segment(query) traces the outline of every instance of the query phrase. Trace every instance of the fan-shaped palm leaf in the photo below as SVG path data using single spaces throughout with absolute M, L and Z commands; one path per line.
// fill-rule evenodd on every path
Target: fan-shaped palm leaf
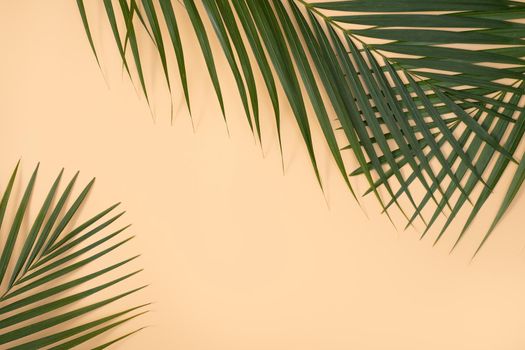
M 126 308 L 119 312 L 95 319 L 89 317 L 109 304 L 117 301 L 143 288 L 126 288 L 126 291 L 98 297 L 99 292 L 111 293 L 112 287 L 129 279 L 140 271 L 124 272 L 120 270 L 137 257 L 118 261 L 101 269 L 85 270 L 102 258 L 127 242 L 132 238 L 119 239 L 120 235 L 128 226 L 112 232 L 105 229 L 123 214 L 110 214 L 119 204 L 112 206 L 79 225 L 70 225 L 86 198 L 93 184 L 93 179 L 70 205 L 66 205 L 78 175 L 74 176 L 54 204 L 63 173 L 63 169 L 52 185 L 37 215 L 26 233 L 23 228 L 38 172 L 37 165 L 26 187 L 0 250 L 0 284 L 2 291 L 0 298 L 0 347 L 7 349 L 70 349 L 102 334 L 144 313 L 144 305 Z M 6 187 L 0 203 L 0 228 L 5 218 L 18 170 L 17 165 Z M 99 340 L 101 350 L 116 341 Z M 74 305 L 80 302 L 85 305 L 79 307 Z M 131 332 L 117 339 L 127 337 Z M 118 277 L 108 277 L 117 273 Z
M 381 0 L 317 1 L 295 0 L 184 0 L 179 3 L 168 0 L 140 0 L 118 0 L 120 12 L 115 10 L 111 0 L 103 1 L 125 68 L 134 63 L 143 91 L 147 95 L 136 36 L 137 30 L 146 30 L 155 43 L 170 90 L 166 40 L 159 17 L 163 18 L 176 56 L 184 94 L 189 107 L 190 102 L 183 49 L 176 19 L 183 12 L 174 10 L 175 6 L 183 6 L 194 28 L 223 114 L 224 104 L 210 39 L 202 18 L 207 16 L 231 68 L 250 127 L 261 140 L 257 87 L 254 80 L 255 70 L 260 71 L 273 106 L 280 141 L 280 121 L 276 82 L 280 82 L 305 143 L 318 180 L 322 187 L 305 103 L 310 102 L 337 166 L 350 190 L 355 194 L 349 179 L 343 150 L 352 150 L 360 166 L 350 175 L 364 175 L 370 186 L 368 193 L 373 193 L 387 215 L 393 204 L 399 208 L 410 226 L 418 217 L 426 226 L 423 236 L 435 223 L 440 214 L 449 212 L 446 221 L 437 237 L 437 241 L 467 201 L 473 205 L 472 213 L 458 239 L 460 239 L 510 163 L 523 136 L 523 74 L 525 70 L 525 25 L 517 22 L 525 17 L 525 4 L 519 1 L 503 0 L 460 1 Z M 95 50 L 83 1 L 77 0 L 90 45 Z M 412 191 L 416 187 L 425 188 L 426 196 L 418 199 Z M 339 145 L 336 138 L 337 129 L 343 134 L 347 144 Z M 508 199 L 519 189 L 522 181 L 514 181 Z M 116 12 L 125 26 L 125 36 L 117 24 Z M 127 60 L 126 49 L 129 43 L 134 61 Z M 509 207 L 509 200 L 505 200 L 498 218 Z M 423 213 L 428 206 L 432 215 L 426 218 Z M 248 47 L 257 61 L 248 58 Z

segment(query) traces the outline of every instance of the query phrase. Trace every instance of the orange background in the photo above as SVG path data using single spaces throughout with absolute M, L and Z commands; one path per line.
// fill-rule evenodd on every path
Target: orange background
M 504 190 L 499 186 L 458 249 L 450 256 L 449 251 L 468 212 L 468 206 L 437 247 L 431 247 L 436 231 L 420 242 L 418 230 L 396 231 L 371 198 L 363 199 L 368 218 L 349 194 L 325 148 L 320 131 L 314 130 L 326 200 L 317 184 L 293 117 L 282 97 L 285 172 L 283 176 L 272 112 L 267 97 L 261 92 L 264 147 L 256 145 L 246 122 L 226 61 L 220 54 L 217 61 L 224 90 L 231 138 L 227 132 L 189 23 L 182 21 L 196 130 L 194 134 L 179 88 L 174 94 L 175 117 L 170 126 L 167 91 L 152 47 L 145 47 L 145 69 L 149 78 L 154 118 L 123 71 L 101 3 L 88 2 L 95 40 L 102 60 L 103 76 L 99 70 L 89 48 L 74 0 L 16 1 L 0 0 L 0 119 L 1 184 L 5 184 L 16 161 L 21 157 L 24 180 L 38 160 L 43 163 L 35 197 L 39 202 L 61 166 L 66 168 L 69 175 L 81 170 L 80 185 L 97 175 L 97 183 L 82 214 L 84 218 L 120 200 L 127 211 L 123 223 L 134 223 L 130 232 L 137 236 L 117 254 L 117 259 L 143 253 L 136 265 L 146 268 L 135 283 L 151 283 L 150 287 L 128 300 L 129 304 L 146 300 L 154 302 L 151 313 L 124 328 L 145 324 L 151 326 L 113 348 L 120 349 L 186 349 L 191 350 L 244 349 L 358 350 L 401 349 L 513 350 L 525 348 L 525 271 L 523 214 L 525 203 L 520 196 L 479 256 L 470 264 L 470 258 L 499 206 Z M 365 183 L 358 178 L 354 182 L 361 193 L 366 189 Z M 512 173 L 508 172 L 501 183 L 509 183 Z M 107 335 L 108 339 L 122 333 L 122 329 Z

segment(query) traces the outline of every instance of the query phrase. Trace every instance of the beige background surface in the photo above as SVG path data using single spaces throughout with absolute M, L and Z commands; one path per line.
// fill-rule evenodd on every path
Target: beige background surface
M 90 52 L 74 0 L 14 1 L 0 0 L 0 155 L 0 179 L 4 184 L 13 166 L 21 156 L 25 180 L 38 160 L 43 164 L 35 199 L 40 199 L 60 167 L 66 167 L 68 175 L 80 169 L 82 183 L 97 175 L 97 182 L 83 216 L 120 200 L 128 211 L 123 222 L 133 223 L 132 231 L 137 237 L 119 253 L 123 257 L 143 253 L 136 265 L 146 268 L 136 283 L 151 283 L 150 287 L 127 302 L 146 300 L 155 302 L 151 313 L 134 325 L 147 323 L 150 327 L 114 348 L 123 349 L 267 349 L 342 350 L 411 349 L 510 350 L 525 348 L 525 270 L 523 214 L 525 202 L 521 196 L 477 259 L 469 264 L 470 257 L 495 212 L 504 190 L 499 188 L 455 254 L 447 254 L 462 222 L 451 228 L 446 239 L 432 249 L 432 239 L 419 240 L 416 230 L 396 231 L 379 212 L 373 200 L 364 200 L 369 219 L 352 199 L 321 144 L 318 149 L 326 190 L 326 202 L 317 185 L 292 116 L 285 106 L 283 120 L 286 170 L 283 177 L 271 111 L 263 95 L 264 133 L 263 153 L 251 137 L 224 60 L 220 60 L 231 134 L 229 138 L 187 22 L 182 25 L 191 68 L 190 80 L 197 130 L 193 132 L 180 94 L 174 93 L 175 119 L 170 126 L 166 90 L 156 63 L 147 64 L 152 92 L 155 121 L 122 72 L 101 5 L 89 1 L 96 39 L 109 89 Z M 362 192 L 364 183 L 355 182 Z

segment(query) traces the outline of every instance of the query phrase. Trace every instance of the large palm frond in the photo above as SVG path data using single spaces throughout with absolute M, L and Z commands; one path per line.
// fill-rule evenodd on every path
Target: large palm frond
M 124 272 L 120 270 L 137 257 L 133 257 L 99 268 L 95 264 L 132 238 L 119 239 L 120 235 L 128 226 L 108 233 L 107 228 L 123 214 L 110 214 L 119 204 L 112 206 L 79 225 L 72 225 L 93 184 L 93 180 L 85 187 L 71 205 L 67 204 L 77 178 L 78 172 L 60 195 L 58 190 L 63 173 L 63 169 L 52 185 L 36 217 L 25 233 L 25 226 L 39 167 L 37 165 L 14 212 L 14 217 L 0 248 L 0 347 L 4 349 L 70 349 L 101 335 L 143 314 L 145 305 L 124 308 L 119 312 L 113 312 L 101 317 L 97 314 L 105 307 L 144 288 L 126 287 L 124 292 L 115 290 L 117 283 L 126 282 L 141 271 Z M 6 187 L 0 202 L 0 226 L 5 219 L 18 169 L 17 165 Z M 136 330 L 110 341 L 98 339 L 98 349 L 102 349 L 136 332 Z M 85 270 L 91 267 L 92 271 Z
M 119 51 L 129 75 L 133 67 L 147 99 L 147 85 L 142 66 L 138 31 L 145 30 L 156 46 L 170 93 L 172 88 L 166 51 L 173 49 L 186 102 L 191 105 L 184 54 L 177 18 L 185 14 L 189 16 L 199 42 L 212 83 L 224 116 L 224 103 L 210 38 L 203 19 L 207 17 L 229 63 L 249 125 L 258 138 L 262 140 L 258 99 L 261 90 L 254 78 L 259 71 L 271 101 L 281 145 L 279 87 L 284 91 L 303 138 L 318 181 L 321 185 L 306 106 L 310 102 L 334 160 L 348 187 L 357 198 L 348 176 L 346 150 L 351 150 L 359 165 L 349 176 L 365 176 L 370 188 L 365 194 L 374 194 L 387 216 L 394 205 L 406 217 L 408 227 L 417 219 L 425 224 L 424 236 L 442 214 L 446 215 L 445 223 L 439 230 L 436 243 L 466 203 L 472 204 L 471 213 L 456 241 L 459 241 L 497 184 L 508 165 L 522 156 L 515 154 L 524 133 L 525 116 L 522 104 L 525 45 L 525 25 L 517 22 L 525 17 L 525 4 L 518 1 L 504 0 L 459 1 L 455 0 L 357 0 L 324 2 L 301 0 L 183 0 L 179 2 L 168 0 L 118 0 L 102 0 Z M 77 0 L 87 37 L 98 61 L 83 0 Z M 519 177 L 513 183 L 496 221 L 503 215 L 522 182 Z M 414 188 L 422 188 L 426 192 L 422 198 L 415 195 Z M 339 144 L 339 133 L 345 140 L 346 144 Z

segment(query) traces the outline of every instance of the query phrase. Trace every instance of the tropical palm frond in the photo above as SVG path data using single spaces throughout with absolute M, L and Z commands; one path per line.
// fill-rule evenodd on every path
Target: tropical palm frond
M 231 69 L 248 122 L 255 135 L 262 141 L 258 96 L 263 90 L 271 98 L 281 146 L 279 87 L 284 92 L 303 138 L 318 181 L 322 187 L 306 105 L 311 104 L 334 160 L 345 182 L 356 198 L 349 176 L 363 175 L 371 188 L 364 194 L 374 194 L 387 216 L 394 206 L 406 217 L 408 227 L 418 219 L 425 225 L 423 237 L 443 213 L 446 219 L 436 238 L 436 243 L 466 203 L 472 204 L 471 214 L 457 241 L 461 238 L 511 162 L 517 163 L 515 154 L 523 135 L 523 74 L 525 70 L 525 25 L 518 22 L 525 17 L 525 2 L 506 0 L 457 1 L 381 0 L 318 1 L 296 0 L 183 0 L 179 2 L 168 0 L 118 0 L 118 7 L 110 0 L 103 1 L 118 48 L 127 70 L 134 66 L 144 93 L 148 97 L 136 32 L 146 30 L 156 46 L 168 86 L 171 92 L 170 67 L 166 52 L 170 42 L 177 59 L 177 65 L 186 102 L 191 104 L 182 42 L 177 23 L 177 16 L 188 15 L 194 29 L 224 117 L 225 109 L 210 38 L 214 33 Z M 83 1 L 77 0 L 89 43 L 96 54 Z M 350 149 L 360 166 L 349 174 L 346 155 Z M 514 181 L 509 199 L 514 197 L 522 182 Z M 257 86 L 254 76 L 262 75 L 264 87 Z M 426 194 L 420 199 L 413 188 L 423 188 Z M 208 32 L 204 21 L 207 17 L 214 31 Z M 506 199 L 498 217 L 509 207 Z M 129 45 L 131 52 L 129 60 L 126 49 Z M 346 144 L 338 142 L 342 136 Z
M 72 225 L 93 184 L 93 180 L 85 187 L 71 205 L 67 204 L 77 178 L 78 173 L 72 178 L 63 192 L 59 194 L 59 187 L 63 174 L 63 169 L 52 185 L 32 224 L 25 229 L 29 209 L 39 167 L 37 165 L 15 210 L 14 216 L 0 249 L 0 346 L 4 349 L 69 349 L 92 339 L 122 324 L 143 314 L 147 304 L 124 308 L 119 312 L 113 312 L 101 318 L 97 315 L 105 307 L 142 289 L 127 287 L 123 293 L 114 290 L 116 285 L 135 276 L 140 270 L 129 272 L 119 271 L 136 258 L 136 256 L 99 268 L 95 264 L 108 254 L 122 246 L 132 238 L 121 239 L 119 235 L 128 227 L 108 232 L 107 228 L 123 214 L 111 214 L 119 204 L 115 204 L 79 225 Z M 5 189 L 0 202 L 0 228 L 5 220 L 18 170 L 17 164 Z M 99 339 L 100 348 L 104 348 L 134 332 L 109 342 Z M 100 292 L 111 293 L 99 297 Z

